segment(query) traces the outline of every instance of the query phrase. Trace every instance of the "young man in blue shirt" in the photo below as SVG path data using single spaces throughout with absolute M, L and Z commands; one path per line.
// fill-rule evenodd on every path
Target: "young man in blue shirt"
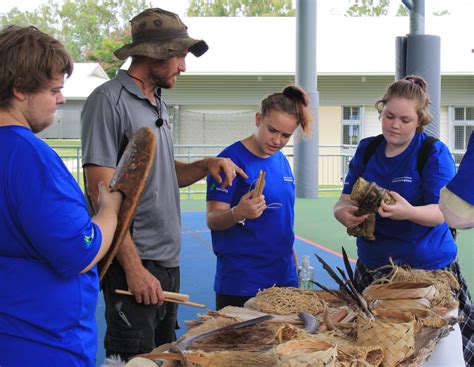
M 43 141 L 34 135 L 53 123 L 57 105 L 65 102 L 61 90 L 64 84 L 64 78 L 72 73 L 73 62 L 61 43 L 34 27 L 9 26 L 0 31 L 0 173 L 0 366 L 89 367 L 95 366 L 97 339 L 95 315 L 99 286 L 96 264 L 106 253 L 113 238 L 122 199 L 120 193 L 112 193 L 101 183 L 99 188 L 101 199 L 100 210 L 91 221 L 84 197 L 79 186 L 58 155 Z

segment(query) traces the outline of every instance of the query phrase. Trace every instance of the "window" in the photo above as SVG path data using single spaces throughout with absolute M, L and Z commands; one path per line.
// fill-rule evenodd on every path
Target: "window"
M 362 120 L 361 115 L 362 108 L 353 106 L 344 106 L 343 109 L 342 134 L 342 145 L 357 145 L 361 137 L 361 124 Z
M 453 151 L 453 155 L 457 164 L 459 164 L 464 154 L 472 132 L 474 131 L 474 107 L 454 107 L 452 126 L 453 130 L 453 139 L 452 143 Z

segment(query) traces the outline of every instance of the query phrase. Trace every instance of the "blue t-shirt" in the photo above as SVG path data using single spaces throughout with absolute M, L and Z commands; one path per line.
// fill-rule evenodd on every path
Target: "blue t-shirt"
M 471 135 L 467 149 L 459 166 L 457 174 L 455 176 L 447 186 L 447 188 L 459 197 L 470 204 L 474 206 L 474 186 L 473 182 L 474 174 L 474 131 Z
M 349 172 L 344 182 L 343 194 L 350 194 L 357 178 L 361 176 L 368 181 L 377 183 L 381 187 L 398 193 L 414 206 L 420 206 L 439 203 L 440 190 L 455 175 L 455 165 L 449 150 L 446 145 L 439 141 L 434 144 L 424 167 L 422 177 L 417 172 L 417 161 L 422 143 L 426 137 L 426 133 L 415 135 L 410 144 L 401 154 L 389 158 L 385 156 L 386 140 L 380 144 L 365 167 L 363 161 L 363 156 L 368 144 L 373 138 L 362 139 L 349 166 Z M 376 213 L 375 241 L 371 241 L 361 237 L 357 238 L 358 256 L 362 263 L 371 268 L 377 268 L 389 263 L 389 256 L 396 263 L 429 270 L 436 269 L 449 265 L 456 258 L 457 248 L 446 222 L 434 227 L 423 226 L 407 220 L 396 220 L 382 218 Z
M 0 348 L 0 367 L 75 366 L 88 367 L 95 366 L 97 343 L 95 312 L 99 288 L 96 267 L 84 274 L 79 274 L 96 256 L 102 240 L 99 227 L 92 223 L 80 188 L 59 157 L 46 143 L 36 137 L 29 129 L 18 126 L 0 127 Z
M 263 193 L 268 207 L 258 219 L 247 219 L 244 226 L 237 224 L 226 230 L 211 232 L 214 252 L 217 257 L 217 265 L 214 288 L 216 293 L 225 295 L 242 296 L 255 296 L 259 289 L 267 288 L 274 285 L 296 287 L 297 283 L 296 271 L 293 259 L 295 186 L 292 172 L 286 157 L 279 151 L 267 158 L 258 157 L 253 154 L 240 142 L 236 142 L 222 151 L 219 156 L 231 158 L 233 162 L 244 170 L 250 178 L 245 180 L 241 176 L 237 176 L 232 185 L 224 190 L 210 175 L 207 180 L 207 201 L 218 201 L 228 203 L 232 207 L 238 204 L 241 197 L 254 188 L 261 169 L 266 172 L 266 183 Z

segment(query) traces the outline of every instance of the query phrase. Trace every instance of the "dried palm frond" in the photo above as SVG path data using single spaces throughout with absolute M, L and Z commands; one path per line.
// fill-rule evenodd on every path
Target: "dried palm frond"
M 365 298 L 369 301 L 377 299 L 416 299 L 423 298 L 430 301 L 436 293 L 436 288 L 432 283 L 424 282 L 396 282 L 398 283 L 373 284 L 364 289 L 363 294 Z

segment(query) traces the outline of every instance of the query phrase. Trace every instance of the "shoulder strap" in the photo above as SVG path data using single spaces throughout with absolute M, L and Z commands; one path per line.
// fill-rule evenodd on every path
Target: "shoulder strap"
M 429 156 L 433 146 L 439 139 L 431 136 L 427 136 L 427 138 L 423 142 L 418 156 L 417 165 L 417 170 L 421 178 L 423 172 L 424 166 Z M 384 139 L 383 134 L 375 136 L 369 143 L 364 151 L 363 160 L 365 166 L 375 152 L 377 148 Z
M 435 142 L 439 141 L 440 140 L 436 138 L 431 136 L 427 136 L 427 137 L 423 142 L 418 156 L 417 165 L 417 170 L 420 176 L 421 177 L 422 177 L 424 165 L 425 165 L 427 161 L 432 148 Z M 457 230 L 456 228 L 452 228 L 450 227 L 449 229 L 452 235 L 454 240 L 456 241 L 457 237 Z
M 424 165 L 425 165 L 427 161 L 433 146 L 435 142 L 440 140 L 436 138 L 431 136 L 427 136 L 427 137 L 423 142 L 418 156 L 417 165 L 417 170 L 421 178 L 423 174 Z
M 384 139 L 383 133 L 379 135 L 375 136 L 368 144 L 364 152 L 363 159 L 364 165 L 367 165 L 368 162 L 372 156 L 375 152 L 377 148 Z

